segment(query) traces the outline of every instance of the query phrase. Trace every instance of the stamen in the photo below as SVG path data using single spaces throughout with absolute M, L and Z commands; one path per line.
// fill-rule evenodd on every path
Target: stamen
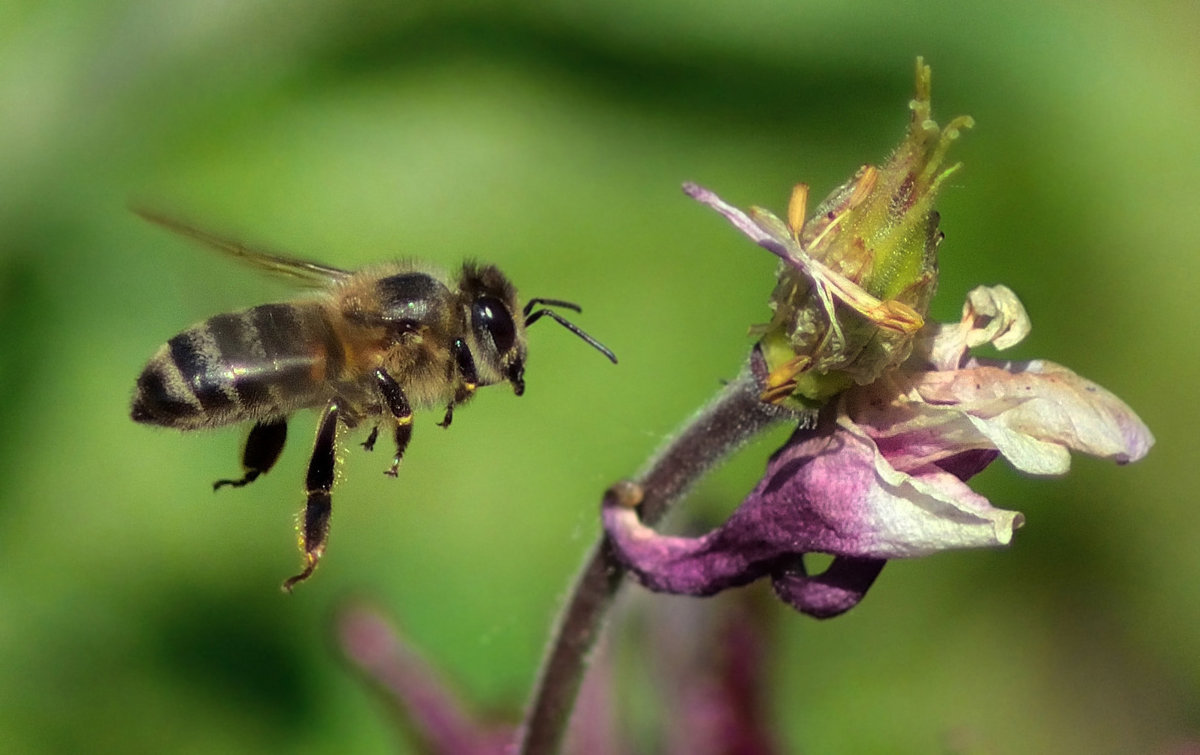
M 787 223 L 792 238 L 798 244 L 805 224 L 807 201 L 809 189 L 808 184 L 800 183 L 793 187 L 787 211 Z

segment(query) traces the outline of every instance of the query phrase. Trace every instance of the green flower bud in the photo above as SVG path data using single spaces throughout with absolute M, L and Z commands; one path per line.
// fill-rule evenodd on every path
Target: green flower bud
M 961 164 L 943 167 L 946 151 L 961 129 L 972 126 L 972 118 L 960 116 L 941 129 L 930 115 L 930 68 L 918 57 L 916 65 L 916 97 L 910 102 L 911 120 L 906 137 L 882 167 L 865 165 L 847 182 L 832 192 L 806 221 L 808 186 L 801 184 L 794 188 L 785 221 L 758 207 L 745 214 L 700 187 L 685 185 L 687 193 L 722 213 L 744 233 L 782 259 L 771 301 L 772 321 L 754 329 L 769 372 L 762 399 L 814 409 L 850 385 L 871 383 L 885 372 L 902 364 L 911 351 L 914 334 L 922 328 L 937 281 L 937 248 L 942 239 L 933 202 L 941 185 Z

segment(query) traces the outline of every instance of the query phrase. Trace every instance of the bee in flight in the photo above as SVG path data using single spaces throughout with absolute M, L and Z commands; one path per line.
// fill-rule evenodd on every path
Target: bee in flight
M 130 416 L 138 422 L 190 431 L 252 421 L 242 457 L 243 477 L 215 481 L 214 488 L 248 485 L 275 464 L 285 444 L 288 416 L 299 409 L 322 408 L 305 483 L 307 501 L 298 535 L 304 558 L 302 571 L 282 584 L 287 591 L 313 573 L 327 545 L 339 424 L 351 429 L 365 422 L 372 426 L 363 446 L 371 451 L 382 426 L 394 433 L 395 454 L 386 473 L 394 478 L 412 434 L 413 409 L 445 405 L 441 427 L 450 426 L 455 408 L 469 400 L 478 387 L 508 382 L 519 397 L 523 392 L 527 327 L 548 316 L 616 363 L 613 352 L 549 307 L 581 311 L 577 305 L 556 299 L 532 298 L 521 308 L 514 286 L 497 267 L 467 261 L 452 281 L 420 263 L 401 261 L 350 271 L 261 251 L 154 213 L 138 210 L 140 216 L 256 267 L 319 290 L 319 295 L 216 315 L 177 334 L 158 349 L 137 380 Z

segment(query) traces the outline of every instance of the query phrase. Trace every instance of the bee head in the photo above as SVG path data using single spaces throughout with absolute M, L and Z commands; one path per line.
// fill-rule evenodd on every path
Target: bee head
M 482 383 L 506 380 L 511 383 L 517 396 L 524 392 L 523 376 L 527 350 L 525 332 L 527 327 L 543 317 L 550 317 L 600 352 L 615 364 L 618 360 L 611 350 L 549 307 L 559 307 L 581 312 L 579 305 L 557 299 L 533 298 L 522 309 L 518 306 L 515 288 L 497 268 L 466 263 L 463 269 L 459 287 L 470 307 L 471 327 L 477 369 Z
M 515 287 L 495 266 L 464 263 L 459 285 L 470 319 L 469 331 L 472 349 L 481 384 L 491 384 L 503 381 L 510 381 L 516 394 L 521 395 L 524 390 L 523 374 L 527 350 L 525 335 L 525 318 L 520 316 Z

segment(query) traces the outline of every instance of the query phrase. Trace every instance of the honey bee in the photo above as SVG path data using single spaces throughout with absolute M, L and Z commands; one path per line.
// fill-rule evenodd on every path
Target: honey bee
M 449 428 L 455 408 L 467 402 L 479 387 L 508 382 L 517 396 L 523 395 L 527 327 L 545 317 L 555 320 L 616 364 L 613 352 L 549 307 L 581 311 L 577 305 L 556 299 L 534 298 L 520 306 L 516 289 L 496 266 L 467 261 L 452 280 L 420 262 L 404 261 L 382 264 L 353 272 L 255 249 L 153 212 L 134 210 L 144 218 L 261 269 L 318 290 L 317 295 L 214 316 L 175 335 L 157 350 L 138 378 L 130 414 L 134 421 L 188 431 L 252 421 L 242 457 L 243 477 L 215 481 L 214 488 L 244 486 L 270 470 L 284 449 L 289 415 L 300 409 L 321 408 L 314 446 L 305 481 L 307 502 L 298 528 L 303 570 L 283 583 L 286 592 L 312 574 L 325 550 L 328 538 L 339 424 L 350 430 L 367 421 L 372 426 L 363 446 L 372 450 L 382 425 L 393 432 L 395 453 L 385 474 L 395 477 L 412 435 L 414 409 L 445 405 L 441 426 Z

